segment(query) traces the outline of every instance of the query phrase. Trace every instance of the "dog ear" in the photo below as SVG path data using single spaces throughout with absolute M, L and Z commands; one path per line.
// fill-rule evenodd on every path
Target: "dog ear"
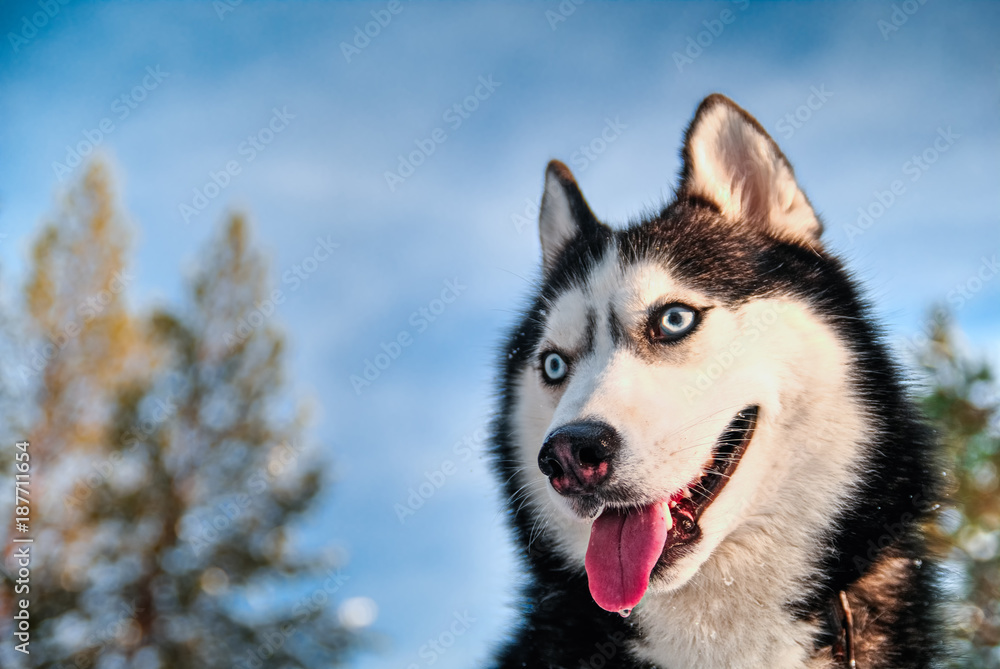
M 560 253 L 572 239 L 581 234 L 588 237 L 596 237 L 602 226 L 591 211 L 568 167 L 560 161 L 552 160 L 548 165 L 546 170 L 544 192 L 540 208 L 539 221 L 539 229 L 543 258 L 543 263 L 546 270 L 551 269 Z
M 765 227 L 775 237 L 811 246 L 819 245 L 822 225 L 805 195 L 797 185 L 792 167 L 774 141 L 754 118 L 728 98 L 719 94 L 712 94 L 701 103 L 685 136 L 682 179 L 679 196 L 700 198 L 715 204 L 728 219 Z

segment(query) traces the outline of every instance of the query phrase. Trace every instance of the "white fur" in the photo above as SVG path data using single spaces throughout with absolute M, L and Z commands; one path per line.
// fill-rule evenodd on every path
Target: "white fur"
M 698 118 L 690 137 L 691 175 L 685 185 L 690 193 L 698 195 L 718 204 L 725 215 L 734 221 L 746 221 L 769 225 L 774 232 L 791 240 L 812 243 L 818 239 L 821 227 L 807 199 L 797 185 L 792 170 L 767 138 L 735 109 L 726 104 L 716 104 Z
M 569 201 L 564 188 L 551 169 L 546 174 L 545 186 L 539 216 L 539 228 L 543 257 L 543 261 L 546 266 L 551 266 L 556 257 L 568 241 L 572 239 L 579 231 L 579 227 L 573 216 Z
M 536 367 L 525 370 L 517 382 L 514 430 L 522 466 L 520 481 L 544 531 L 574 567 L 582 569 L 592 521 L 577 517 L 537 468 L 537 455 L 546 434 L 562 424 L 585 417 L 601 419 L 620 431 L 624 443 L 613 476 L 626 478 L 649 495 L 648 503 L 665 498 L 695 479 L 735 412 L 750 404 L 761 405 L 760 417 L 753 439 L 730 481 L 700 519 L 703 536 L 693 553 L 678 561 L 664 578 L 654 581 L 633 614 L 647 640 L 632 651 L 663 668 L 807 667 L 815 629 L 793 620 L 784 605 L 802 594 L 823 552 L 819 540 L 843 500 L 849 499 L 866 429 L 866 416 L 851 394 L 847 376 L 853 360 L 833 331 L 802 302 L 785 298 L 754 300 L 734 311 L 682 285 L 660 266 L 644 263 L 622 272 L 612 247 L 585 287 L 565 293 L 549 308 L 543 344 L 571 351 L 582 343 L 589 309 L 598 315 L 594 353 L 575 363 L 565 384 L 556 390 L 543 385 Z M 606 317 L 611 304 L 627 327 L 638 322 L 650 304 L 680 301 L 698 308 L 712 307 L 697 331 L 653 365 L 626 349 L 613 348 Z

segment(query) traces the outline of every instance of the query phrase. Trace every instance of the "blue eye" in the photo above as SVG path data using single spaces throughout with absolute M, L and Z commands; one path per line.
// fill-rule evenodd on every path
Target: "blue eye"
M 550 352 L 543 358 L 543 371 L 547 380 L 553 382 L 557 382 L 563 379 L 566 375 L 568 371 L 568 366 L 562 356 L 555 352 Z
M 680 304 L 674 304 L 667 307 L 661 312 L 656 326 L 651 333 L 654 340 L 665 341 L 672 341 L 680 338 L 692 331 L 698 322 L 698 312 L 691 308 Z

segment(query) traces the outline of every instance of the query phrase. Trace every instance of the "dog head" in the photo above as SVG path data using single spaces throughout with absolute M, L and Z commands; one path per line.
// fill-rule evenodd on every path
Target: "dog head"
M 662 592 L 682 587 L 723 544 L 741 532 L 773 535 L 818 520 L 797 507 L 804 498 L 835 505 L 854 453 L 829 444 L 851 439 L 863 418 L 851 395 L 847 370 L 852 353 L 831 326 L 840 306 L 854 299 L 839 263 L 825 254 L 820 242 L 822 226 L 779 148 L 752 117 L 725 97 L 716 94 L 702 102 L 684 140 L 682 178 L 674 201 L 657 215 L 618 231 L 596 220 L 566 165 L 554 161 L 548 166 L 540 214 L 543 278 L 540 293 L 506 349 L 504 405 L 500 438 L 511 445 L 508 492 L 531 531 L 544 533 L 570 568 L 587 570 L 592 596 L 604 609 L 628 612 L 650 588 Z

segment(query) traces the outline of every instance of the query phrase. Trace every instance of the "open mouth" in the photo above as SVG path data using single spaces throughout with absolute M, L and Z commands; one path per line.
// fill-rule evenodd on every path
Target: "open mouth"
M 645 593 L 654 570 L 666 569 L 685 553 L 685 548 L 702 537 L 699 520 L 707 507 L 715 500 L 735 471 L 753 436 L 760 407 L 750 406 L 738 412 L 717 441 L 711 459 L 700 476 L 669 498 L 650 504 L 627 508 L 607 508 L 593 523 L 586 558 L 586 567 L 591 593 L 597 604 L 606 610 L 615 611 L 627 616 Z

